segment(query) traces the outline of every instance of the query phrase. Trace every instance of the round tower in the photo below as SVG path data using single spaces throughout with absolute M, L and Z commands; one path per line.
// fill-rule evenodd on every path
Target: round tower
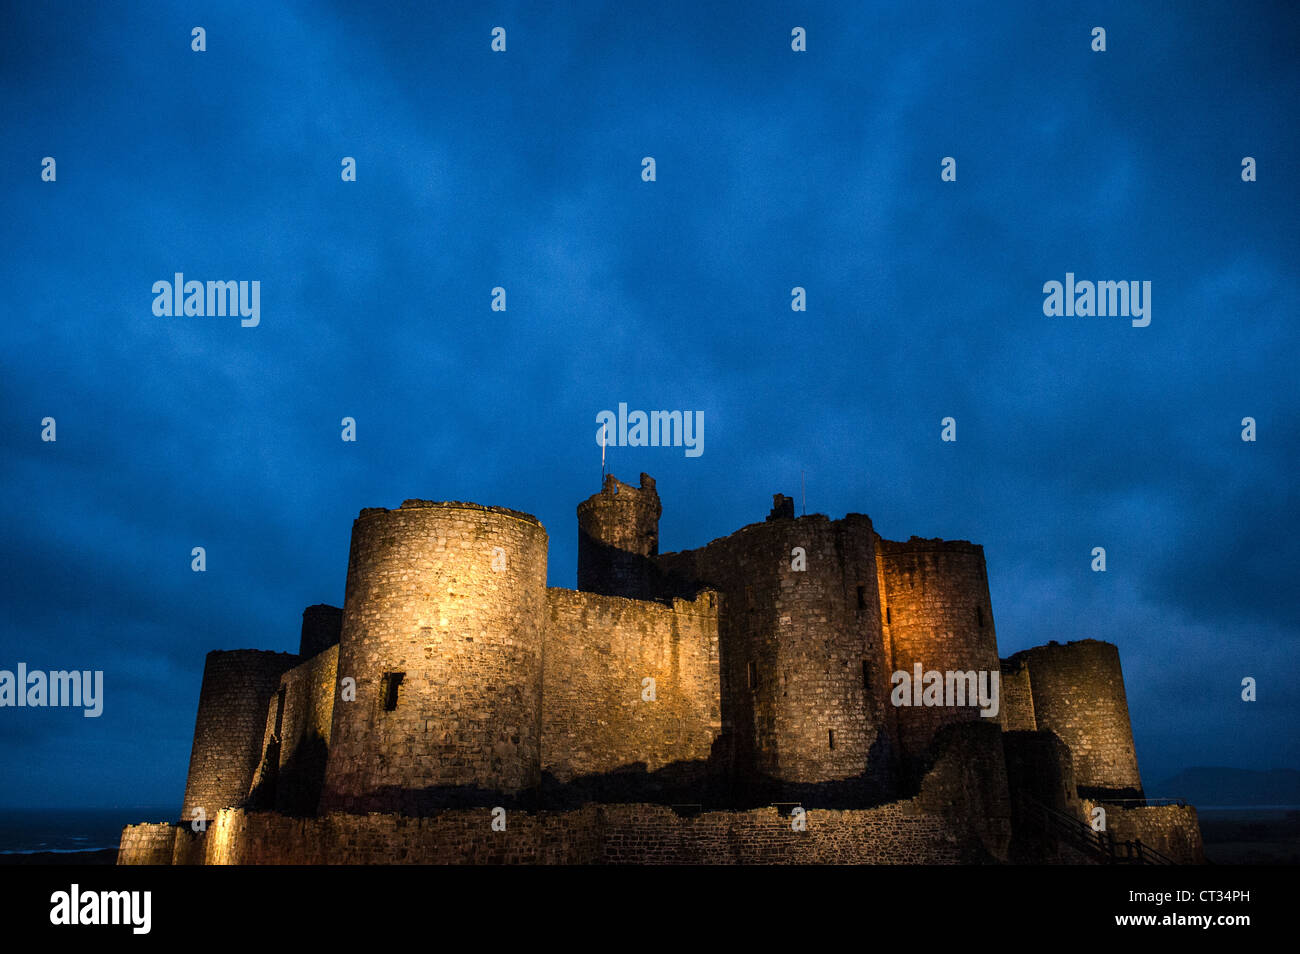
M 662 509 L 653 478 L 642 472 L 639 487 L 632 487 L 607 474 L 601 491 L 579 504 L 577 511 L 579 530 L 577 584 L 579 590 L 609 595 L 645 599 L 655 595 L 655 578 L 654 559 L 658 554 L 658 524 Z
M 947 673 L 975 673 L 976 691 L 982 683 L 990 697 L 995 677 L 1000 682 L 1000 667 L 983 548 L 965 541 L 912 538 L 906 542 L 880 540 L 878 553 L 883 599 L 881 614 L 893 673 L 907 673 L 902 697 L 913 705 L 894 705 L 902 756 L 913 775 L 925 764 L 935 732 L 945 724 L 982 719 L 978 697 L 971 699 L 969 679 L 954 678 L 949 695 Z M 927 704 L 924 695 L 918 701 L 912 691 L 919 665 L 924 687 L 926 672 L 940 672 L 944 680 L 938 705 Z M 960 704 L 959 688 L 967 698 Z M 891 682 L 891 704 L 896 688 Z
M 1076 782 L 1083 796 L 1126 795 L 1141 797 L 1142 791 L 1118 650 L 1114 644 L 1091 639 L 1061 644 L 1054 642 L 1017 653 L 1009 661 L 1027 664 L 1037 729 L 1054 731 L 1071 750 Z
M 282 674 L 299 662 L 294 654 L 253 650 L 212 651 L 206 656 L 181 819 L 186 823 L 194 820 L 194 809 L 201 808 L 207 821 L 213 820 L 218 810 L 240 804 L 248 795 L 260 760 L 270 700 L 276 694 Z
M 884 658 L 878 601 L 874 530 L 869 516 L 853 513 L 836 522 L 821 514 L 794 518 L 778 500 L 773 516 L 744 535 L 751 549 L 743 558 L 750 566 L 750 611 L 745 642 L 758 669 L 757 684 L 751 690 L 747 671 L 744 686 L 755 702 L 759 770 L 785 781 L 789 794 L 816 797 L 820 787 L 834 804 L 839 794 L 850 798 L 882 795 L 894 789 L 895 747 L 885 707 L 888 673 Z
M 399 510 L 365 509 L 353 525 L 337 672 L 339 682 L 321 810 L 422 812 L 449 804 L 499 797 L 535 786 L 540 780 L 541 665 L 545 602 L 547 535 L 537 518 L 515 511 L 466 503 L 407 500 Z M 355 701 L 342 694 L 348 677 L 355 679 Z

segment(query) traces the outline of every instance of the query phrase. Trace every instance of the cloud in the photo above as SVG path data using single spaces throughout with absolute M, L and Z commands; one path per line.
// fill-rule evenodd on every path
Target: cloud
M 509 53 L 490 55 L 486 20 L 466 10 L 427 20 L 411 11 L 246 5 L 208 14 L 209 53 L 189 52 L 188 23 L 131 10 L 19 10 L 0 42 L 10 200 L 0 221 L 8 320 L 0 324 L 0 490 L 5 496 L 0 657 L 103 665 L 115 709 L 60 757 L 63 722 L 31 720 L 0 738 L 0 759 L 51 752 L 37 782 L 20 782 L 9 798 L 36 802 L 64 785 L 91 802 L 171 797 L 184 773 L 203 657 L 209 648 L 295 648 L 302 606 L 342 600 L 350 526 L 359 509 L 417 497 L 478 500 L 537 512 L 549 529 L 551 585 L 574 585 L 574 508 L 598 483 L 595 413 L 618 405 L 705 410 L 706 455 L 621 447 L 610 454 L 618 476 L 655 475 L 664 501 L 663 548 L 695 547 L 766 515 L 774 491 L 799 496 L 806 473 L 809 512 L 868 512 L 884 536 L 937 535 L 984 543 L 1003 654 L 1054 638 L 1104 637 L 1120 644 L 1144 774 L 1162 778 L 1194 760 L 1265 768 L 1296 763 L 1289 732 L 1300 703 L 1274 680 L 1297 667 L 1295 447 L 1296 185 L 1282 170 L 1299 145 L 1289 103 L 1298 67 L 1280 35 L 1232 12 L 1111 10 L 1111 53 L 1091 55 L 1085 31 L 1047 10 L 878 13 L 848 5 L 808 20 L 809 53 L 791 54 L 785 8 L 576 7 L 562 18 L 522 5 L 509 12 Z M 173 274 L 263 281 L 263 324 L 152 316 L 150 285 Z M 1088 278 L 1153 280 L 1154 323 L 1043 317 L 1041 285 L 1069 270 Z M 1244 711 L 1224 674 L 1261 673 L 1261 706 Z M 1239 182 L 1240 156 L 1260 157 L 1260 182 Z M 189 571 L 191 546 L 208 547 L 208 574 Z M 37 440 L 44 415 L 58 417 L 58 444 Z M 43 155 L 58 157 L 58 183 L 38 181 Z M 957 417 L 959 442 L 939 442 L 939 419 Z M 1107 546 L 1107 574 L 1087 569 L 1094 545 Z M 343 155 L 358 158 L 358 182 L 339 181 Z M 1255 445 L 1238 439 L 1244 415 L 1260 421 Z M 938 180 L 944 155 L 958 158 L 958 182 Z M 339 440 L 341 417 L 357 418 L 358 443 Z M 639 180 L 643 155 L 658 159 L 658 182 Z M 809 311 L 790 311 L 792 286 L 807 288 Z M 495 285 L 507 288 L 508 312 L 488 308 Z

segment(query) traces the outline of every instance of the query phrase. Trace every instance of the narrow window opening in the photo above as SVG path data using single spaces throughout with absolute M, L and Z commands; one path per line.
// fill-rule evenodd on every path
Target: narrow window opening
M 274 738 L 278 739 L 281 737 L 287 690 L 283 685 L 278 691 L 277 698 L 276 713 L 274 727 Z
M 891 611 L 889 607 L 886 607 L 886 624 L 891 624 L 892 622 L 891 615 Z
M 866 599 L 866 591 L 865 586 L 859 585 L 857 588 L 857 605 L 859 610 L 867 608 Z
M 835 730 L 828 730 L 828 742 L 830 750 L 834 750 L 835 746 Z
M 977 623 L 980 628 L 984 628 L 984 615 L 982 610 L 982 606 L 977 605 L 976 609 Z
M 870 674 L 867 660 L 862 660 L 862 683 L 864 689 L 870 689 Z
M 391 672 L 383 674 L 381 685 L 381 695 L 384 711 L 395 711 L 398 700 L 399 687 L 404 677 L 404 672 Z
M 751 690 L 758 688 L 758 672 L 756 662 L 750 661 L 748 664 L 748 685 Z

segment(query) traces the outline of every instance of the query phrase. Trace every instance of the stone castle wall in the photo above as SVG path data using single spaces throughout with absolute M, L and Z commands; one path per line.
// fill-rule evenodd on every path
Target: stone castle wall
M 1194 807 L 1183 805 L 1145 806 L 1122 806 L 1107 802 L 1084 800 L 1083 805 L 1086 817 L 1090 817 L 1093 809 L 1099 803 L 1106 813 L 1106 830 L 1118 841 L 1141 841 L 1144 846 L 1153 848 L 1178 864 L 1205 864 L 1205 859 L 1197 812 Z
M 1009 783 L 1013 797 L 1020 798 L 1024 796 L 1061 813 L 1084 819 L 1077 791 L 1077 784 L 1069 748 L 1056 734 L 1048 731 L 1007 730 L 1003 735 L 1003 745 Z M 1017 809 L 1028 810 L 1027 806 L 1017 806 Z
M 241 803 L 248 794 L 261 756 L 268 704 L 278 688 L 281 675 L 299 660 L 296 655 L 255 650 L 213 651 L 206 658 L 197 714 L 190 762 L 181 817 L 190 820 L 195 809 L 201 808 L 208 819 L 213 818 L 218 810 Z
M 120 838 L 117 863 L 125 865 L 171 865 L 178 828 L 174 823 L 143 823 L 125 827 Z
M 968 834 L 943 815 L 925 811 L 914 801 L 902 801 L 865 810 L 807 810 L 803 832 L 793 829 L 790 816 L 773 808 L 680 815 L 668 807 L 648 804 L 589 805 L 571 812 L 506 812 L 506 831 L 493 831 L 491 808 L 456 810 L 421 818 L 390 814 L 333 814 L 314 819 L 294 818 L 271 812 L 222 811 L 199 836 L 184 826 L 133 825 L 124 832 L 117 864 L 495 864 L 823 864 L 956 863 L 976 860 Z
M 1001 727 L 991 720 L 958 722 L 940 728 L 934 736 L 916 803 L 924 810 L 942 814 L 952 820 L 954 828 L 966 829 L 972 838 L 969 854 L 977 854 L 985 861 L 1007 861 L 1011 841 L 1013 812 Z
M 707 812 L 690 819 L 678 818 L 669 808 L 649 805 L 601 806 L 603 862 L 611 864 L 942 864 L 977 860 L 968 853 L 970 843 L 963 831 L 944 816 L 920 810 L 912 800 L 865 809 L 843 810 L 808 809 L 805 814 L 806 831 L 793 830 L 790 817 L 771 807 L 741 812 Z
M 1005 731 L 1011 732 L 1022 731 L 1036 731 L 1037 725 L 1033 704 L 1031 680 L 1027 664 L 1002 661 L 1001 680 L 1000 721 Z
M 702 591 L 694 601 L 676 600 L 670 606 L 562 589 L 549 589 L 543 672 L 541 768 L 563 783 L 582 776 L 608 773 L 639 764 L 651 774 L 679 762 L 706 763 L 721 729 L 719 694 L 718 594 Z M 646 678 L 654 679 L 654 701 L 646 701 Z
M 399 510 L 366 509 L 353 524 L 337 676 L 356 679 L 356 701 L 336 704 L 321 810 L 422 812 L 476 792 L 515 793 L 539 783 L 543 628 L 546 617 L 547 534 L 536 518 L 500 508 L 409 500 Z
M 253 782 L 254 803 L 292 814 L 314 814 L 319 802 L 331 739 L 333 711 L 337 694 L 337 667 L 339 648 L 336 644 L 284 674 L 268 708 L 263 741 L 263 757 Z

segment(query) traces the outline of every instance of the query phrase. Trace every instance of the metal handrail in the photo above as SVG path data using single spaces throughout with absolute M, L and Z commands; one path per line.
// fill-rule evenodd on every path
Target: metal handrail
M 1036 810 L 1030 815 L 1040 822 L 1044 832 L 1056 834 L 1068 843 L 1108 864 L 1175 865 L 1179 863 L 1138 839 L 1118 842 L 1110 832 L 1096 832 L 1086 823 L 1047 805 L 1031 795 L 1025 793 L 1021 796 L 1029 806 Z

